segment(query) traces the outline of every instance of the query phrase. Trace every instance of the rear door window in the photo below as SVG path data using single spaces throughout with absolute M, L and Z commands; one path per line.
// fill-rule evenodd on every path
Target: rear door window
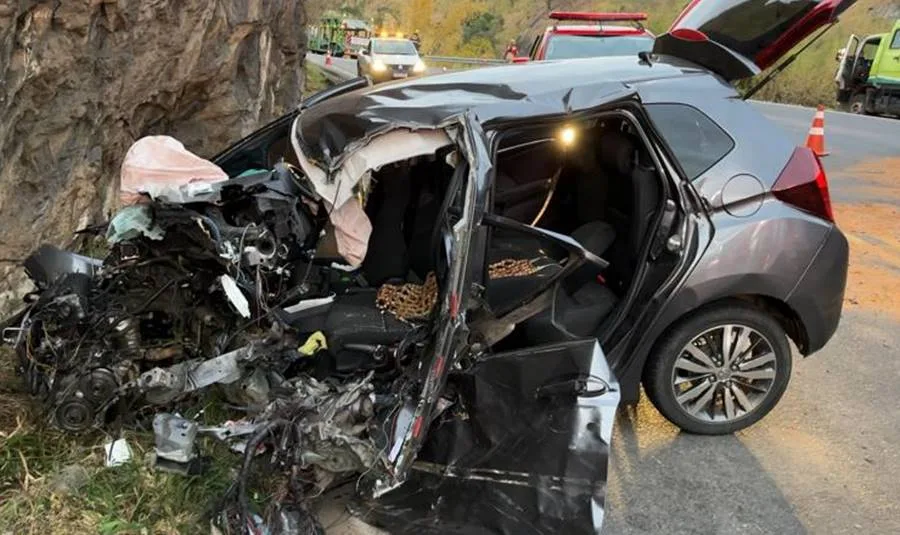
M 733 149 L 735 144 L 733 140 L 726 132 L 707 116 L 695 108 L 681 104 L 648 104 L 646 109 L 657 130 L 662 136 L 678 160 L 688 179 L 694 180 L 717 163 Z

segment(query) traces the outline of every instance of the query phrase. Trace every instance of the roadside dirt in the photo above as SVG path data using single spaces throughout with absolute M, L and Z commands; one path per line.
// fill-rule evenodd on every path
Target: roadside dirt
M 837 174 L 852 180 L 853 188 L 861 193 L 866 193 L 874 197 L 883 199 L 889 203 L 900 203 L 900 157 L 892 157 L 863 162 L 837 172 Z
M 860 163 L 835 174 L 846 178 L 854 189 L 877 202 L 835 203 L 834 208 L 837 224 L 847 236 L 850 244 L 850 263 L 848 281 L 845 297 L 845 307 L 849 309 L 860 308 L 882 313 L 900 321 L 900 157 L 877 159 Z
M 884 313 L 900 320 L 900 209 L 896 204 L 878 203 L 843 203 L 834 206 L 837 224 L 847 236 L 850 244 L 850 263 L 848 281 L 845 297 L 845 306 L 850 309 L 861 308 Z

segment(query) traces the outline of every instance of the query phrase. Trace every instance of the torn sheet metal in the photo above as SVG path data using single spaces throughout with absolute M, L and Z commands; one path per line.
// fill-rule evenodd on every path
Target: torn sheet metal
M 244 370 L 242 364 L 255 358 L 254 346 L 247 346 L 204 361 L 185 361 L 166 368 L 154 368 L 142 374 L 139 379 L 136 386 L 146 393 L 147 399 L 156 404 L 163 404 L 189 392 L 200 390 L 213 384 L 229 384 L 240 380 Z
M 120 184 L 120 201 L 126 205 L 135 204 L 147 195 L 154 199 L 166 200 L 172 202 L 184 202 L 197 193 L 209 189 L 207 184 L 228 180 L 228 175 L 216 165 L 188 151 L 180 141 L 168 136 L 148 136 L 138 140 L 131 146 L 126 154 L 121 167 Z
M 298 132 L 297 123 L 301 120 L 302 114 L 296 121 L 292 133 L 292 145 L 303 171 L 315 187 L 317 193 L 332 206 L 340 207 L 354 195 L 354 189 L 367 174 L 378 170 L 385 165 L 410 159 L 419 156 L 429 155 L 444 147 L 449 146 L 452 142 L 448 134 L 442 129 L 435 129 L 414 131 L 406 129 L 392 131 L 371 139 L 366 145 L 357 148 L 353 153 L 345 155 L 342 166 L 333 173 L 327 172 L 308 157 L 297 136 Z
M 430 155 L 452 143 L 448 134 L 443 129 L 418 131 L 398 130 L 376 137 L 343 160 L 345 164 L 334 173 L 328 173 L 310 160 L 303 151 L 295 135 L 297 131 L 296 126 L 292 131 L 292 145 L 302 169 L 330 210 L 330 219 L 335 228 L 338 252 L 352 267 L 359 267 L 366 255 L 372 227 L 356 195 L 359 186 L 375 171 L 387 164 L 404 161 L 417 156 Z
M 155 442 L 155 447 L 153 459 L 153 466 L 156 470 L 188 476 L 200 475 L 205 467 L 205 459 L 200 457 L 195 445 L 199 427 L 197 423 L 177 415 L 166 413 L 160 413 L 155 416 L 153 423 Z
M 338 475 L 355 472 L 362 473 L 375 467 L 378 463 L 383 462 L 381 453 L 372 439 L 368 436 L 369 426 L 374 414 L 374 387 L 372 383 L 373 375 L 369 374 L 363 378 L 341 384 L 320 381 L 308 376 L 301 376 L 291 382 L 292 396 L 288 398 L 273 401 L 257 420 L 264 421 L 291 420 L 301 440 L 298 451 L 301 467 L 310 469 L 314 475 L 319 492 L 323 492 Z
M 370 518 L 393 533 L 550 534 L 598 534 L 603 521 L 609 453 L 615 415 L 621 394 L 597 341 L 590 338 L 485 357 L 469 370 L 453 374 L 449 382 L 458 394 L 458 404 L 434 423 L 405 485 L 365 505 L 372 508 Z
M 153 426 L 155 441 L 155 454 L 159 458 L 179 463 L 188 463 L 198 456 L 194 445 L 198 432 L 198 427 L 197 423 L 179 416 L 167 413 L 159 413 L 154 417 Z
M 472 274 L 468 264 L 475 255 L 473 235 L 483 216 L 485 208 L 486 184 L 492 168 L 491 160 L 488 156 L 488 138 L 472 113 L 468 113 L 462 119 L 461 127 L 465 154 L 469 160 L 469 166 L 461 166 L 456 169 L 448 197 L 458 194 L 452 188 L 459 188 L 463 194 L 463 212 L 458 222 L 450 229 L 444 224 L 441 254 L 449 269 L 440 310 L 438 331 L 433 349 L 424 362 L 425 377 L 420 395 L 405 401 L 403 410 L 413 412 L 411 425 L 404 428 L 394 426 L 389 441 L 391 451 L 398 453 L 390 458 L 393 465 L 391 477 L 379 480 L 374 493 L 380 495 L 402 483 L 407 476 L 427 435 L 428 425 L 435 413 L 438 401 L 445 387 L 448 376 L 468 346 L 468 325 L 466 319 L 471 298 L 470 291 Z

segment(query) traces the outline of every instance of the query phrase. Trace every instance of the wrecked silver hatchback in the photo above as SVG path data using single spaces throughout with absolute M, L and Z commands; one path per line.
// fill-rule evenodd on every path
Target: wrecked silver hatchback
M 217 521 L 224 532 L 243 533 L 262 522 L 275 532 L 298 533 L 318 530 L 301 504 L 338 483 L 354 479 L 368 521 L 396 532 L 537 533 L 596 533 L 602 524 L 608 452 L 620 392 L 596 338 L 560 329 L 556 336 L 514 337 L 519 325 L 553 309 L 561 284 L 575 276 L 596 277 L 607 263 L 570 237 L 489 213 L 499 124 L 529 117 L 566 118 L 575 109 L 593 109 L 629 96 L 622 84 L 610 84 L 607 92 L 563 91 L 534 101 L 506 86 L 461 84 L 457 87 L 393 87 L 371 94 L 351 84 L 337 88 L 236 144 L 212 161 L 231 178 L 152 197 L 123 209 L 105 229 L 109 250 L 102 261 L 43 246 L 24 263 L 36 287 L 25 309 L 7 323 L 3 338 L 16 345 L 25 379 L 56 425 L 73 433 L 156 414 L 157 452 L 165 462 L 188 463 L 195 457 L 182 432 L 213 434 L 243 452 L 244 462 Z M 204 429 L 169 414 L 198 391 L 213 387 L 247 415 L 240 424 Z M 249 500 L 246 474 L 256 462 L 290 481 L 279 504 L 258 518 Z M 490 244 L 492 235 L 515 232 L 541 244 L 523 256 Z M 506 148 L 546 142 L 546 129 Z

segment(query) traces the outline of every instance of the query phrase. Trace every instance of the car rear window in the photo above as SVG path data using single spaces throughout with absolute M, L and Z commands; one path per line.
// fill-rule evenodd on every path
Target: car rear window
M 718 162 L 732 150 L 735 144 L 732 138 L 720 127 L 707 116 L 695 108 L 681 104 L 648 104 L 646 109 L 652 121 L 671 149 L 689 179 L 693 181 Z
M 627 56 L 636 55 L 640 52 L 650 51 L 653 47 L 654 39 L 647 36 L 606 36 L 572 35 L 557 34 L 550 38 L 544 59 L 566 59 L 615 56 Z

